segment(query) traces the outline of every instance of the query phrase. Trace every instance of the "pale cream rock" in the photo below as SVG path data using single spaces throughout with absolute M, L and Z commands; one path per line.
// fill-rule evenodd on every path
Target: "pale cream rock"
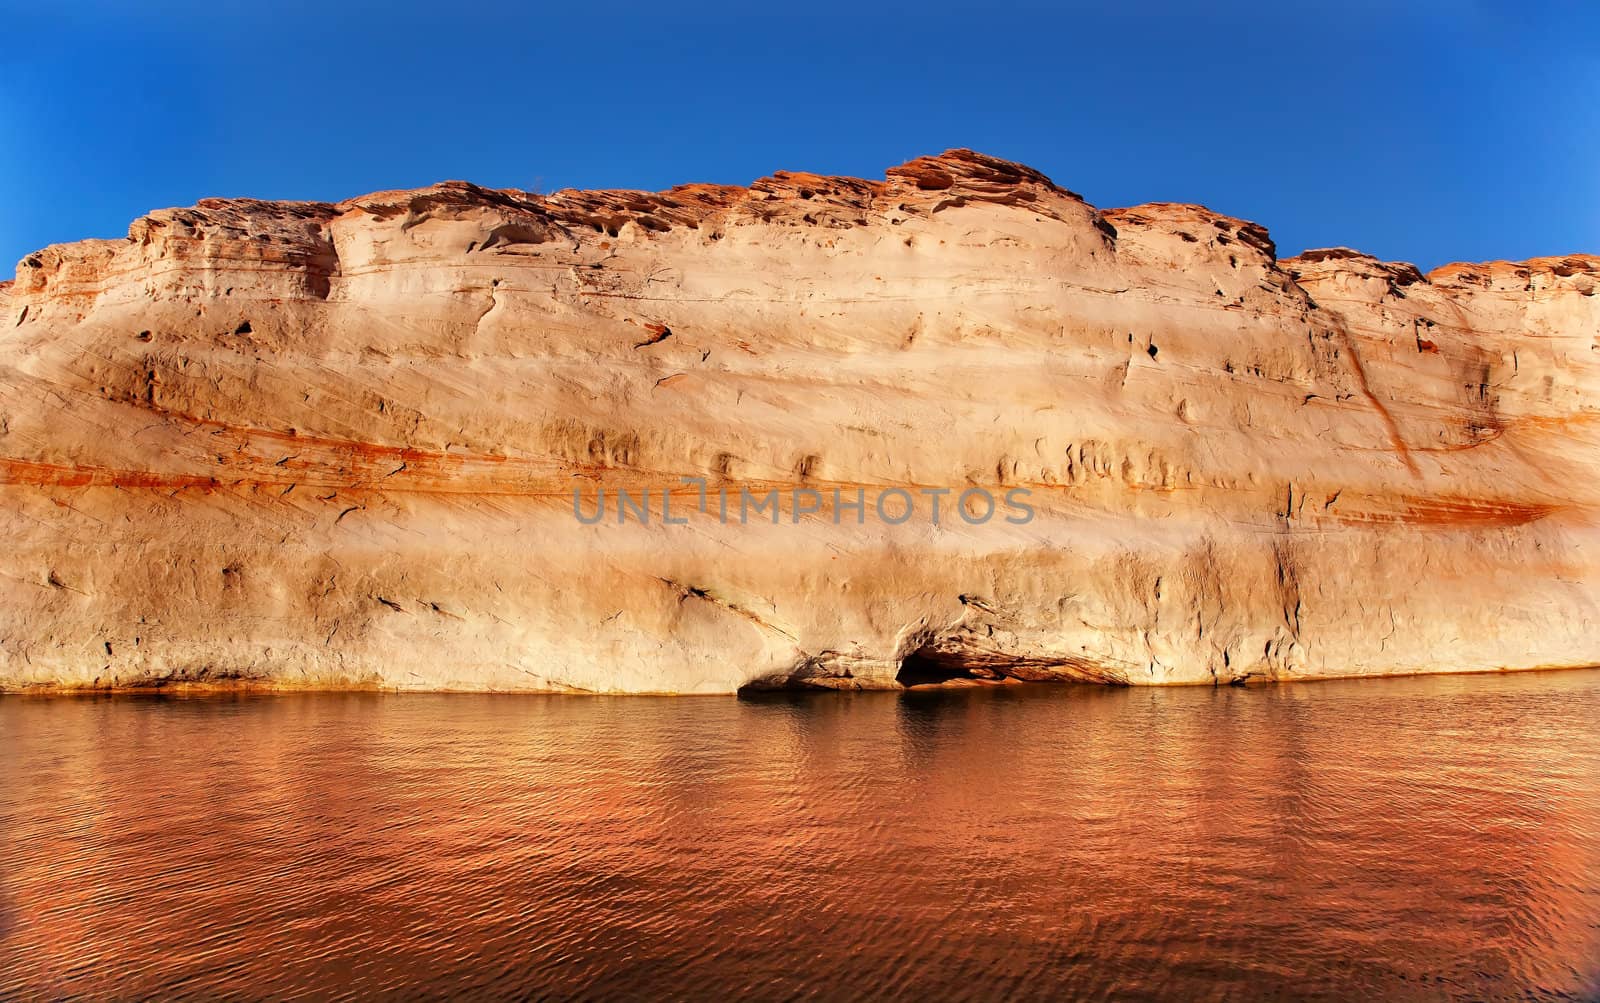
M 1081 679 L 1154 685 L 1586 665 L 1600 661 L 1595 481 L 1600 375 L 1600 259 L 1586 256 L 1417 270 L 1336 248 L 1279 261 L 1264 229 L 1193 206 L 1158 204 L 1101 212 L 1028 169 L 964 150 L 893 168 L 883 183 L 784 172 L 745 188 L 686 186 L 663 193 L 490 191 L 457 182 L 329 204 L 212 200 L 136 220 L 127 239 L 55 246 L 28 257 L 0 296 L 1 687 L 82 688 L 202 681 L 297 687 L 725 693 L 747 686 L 893 687 L 902 679 Z M 831 506 L 798 522 L 723 525 L 694 509 L 685 475 L 732 487 L 841 489 L 1027 488 L 1037 517 L 1026 525 L 929 520 L 831 524 Z M 678 524 L 585 524 L 572 513 L 575 486 L 592 512 L 595 490 L 676 488 Z

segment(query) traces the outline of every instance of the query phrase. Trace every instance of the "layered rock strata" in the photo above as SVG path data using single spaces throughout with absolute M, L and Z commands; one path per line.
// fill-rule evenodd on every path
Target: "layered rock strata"
M 55 246 L 28 257 L 0 293 L 1 687 L 12 690 L 176 685 L 712 693 L 776 686 L 867 688 L 972 680 L 1084 680 L 1125 684 L 1211 683 L 1587 665 L 1600 661 L 1595 470 L 1600 464 L 1600 259 L 1586 255 L 1419 270 L 1337 248 L 1280 260 L 1264 228 L 1194 206 L 1160 203 L 1101 212 L 1037 172 L 967 150 L 893 167 L 882 182 L 783 172 L 743 188 L 691 184 L 659 193 L 494 191 L 456 182 L 328 204 L 214 199 L 138 219 L 125 238 Z

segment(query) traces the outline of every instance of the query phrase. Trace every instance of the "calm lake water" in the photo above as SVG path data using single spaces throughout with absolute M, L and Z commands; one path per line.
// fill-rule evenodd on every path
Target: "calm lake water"
M 1593 999 L 1600 995 L 1600 672 L 1168 690 L 1020 687 L 964 692 L 793 696 L 767 699 L 322 695 L 222 698 L 0 699 L 0 998 L 432 997 L 1050 999 L 1074 998 Z

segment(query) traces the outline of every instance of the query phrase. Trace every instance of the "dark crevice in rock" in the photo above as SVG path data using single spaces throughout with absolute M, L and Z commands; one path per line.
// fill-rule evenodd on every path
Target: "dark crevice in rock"
M 895 681 L 903 688 L 1031 683 L 1081 683 L 1127 685 L 1128 666 L 1116 665 L 1086 655 L 1052 654 L 1022 654 L 995 638 L 992 631 L 965 629 L 949 635 L 929 639 L 901 659 Z M 964 595 L 961 602 L 989 616 L 997 615 L 997 611 L 981 599 Z
M 943 685 L 953 681 L 980 678 L 992 680 L 998 676 L 987 670 L 980 670 L 983 674 L 974 676 L 973 667 L 962 664 L 960 660 L 943 655 L 931 648 L 925 647 L 917 650 L 903 658 L 896 676 L 896 682 L 907 688 L 929 685 Z

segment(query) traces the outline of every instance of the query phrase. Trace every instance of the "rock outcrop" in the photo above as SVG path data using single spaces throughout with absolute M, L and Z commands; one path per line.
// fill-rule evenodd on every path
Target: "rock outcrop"
M 136 220 L 126 239 L 55 246 L 26 258 L 0 296 L 1 688 L 104 688 L 179 684 L 698 693 L 787 685 L 850 688 L 968 680 L 1087 680 L 1132 684 L 1205 683 L 1586 665 L 1600 661 L 1600 540 L 1594 532 L 1600 448 L 1600 258 L 1582 256 L 1418 270 L 1337 248 L 1280 260 L 1264 228 L 1186 204 L 1099 211 L 1035 171 L 966 150 L 894 167 L 882 182 L 782 172 L 746 188 L 694 185 L 658 192 L 497 192 L 458 182 L 328 204 L 215 199 Z

